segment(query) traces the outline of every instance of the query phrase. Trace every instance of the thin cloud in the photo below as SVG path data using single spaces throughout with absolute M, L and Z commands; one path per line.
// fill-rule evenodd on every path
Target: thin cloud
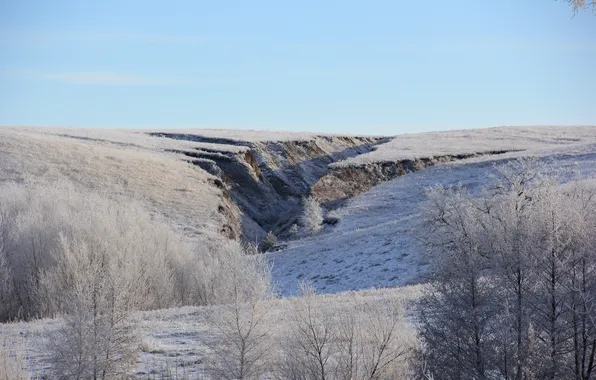
M 183 35 L 149 34 L 119 33 L 109 33 L 99 32 L 95 33 L 75 32 L 54 32 L 42 31 L 34 32 L 28 31 L 0 30 L 0 43 L 17 44 L 39 44 L 50 43 L 73 42 L 104 43 L 137 44 L 174 45 L 202 45 L 207 43 L 208 39 L 202 36 Z
M 73 72 L 69 73 L 57 73 L 44 75 L 43 78 L 49 80 L 78 84 L 107 85 L 167 85 L 176 84 L 175 82 L 171 81 L 147 77 L 111 73 L 91 72 Z
M 200 45 L 204 44 L 208 41 L 205 37 L 195 36 L 167 35 L 151 35 L 119 33 L 115 34 L 106 33 L 88 34 L 84 34 L 64 36 L 64 39 L 91 42 L 131 43 L 161 44 L 164 45 Z

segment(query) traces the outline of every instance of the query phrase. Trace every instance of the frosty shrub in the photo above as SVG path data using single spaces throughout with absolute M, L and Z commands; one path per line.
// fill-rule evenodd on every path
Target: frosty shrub
M 321 230 L 321 226 L 323 222 L 323 211 L 319 203 L 315 197 L 310 196 L 303 199 L 303 212 L 300 221 L 302 225 L 309 234 L 317 233 Z
M 76 379 L 108 379 L 128 377 L 136 362 L 139 345 L 132 312 L 184 305 L 201 305 L 219 303 L 236 303 L 258 298 L 254 294 L 264 294 L 270 291 L 270 269 L 262 256 L 247 256 L 241 245 L 233 241 L 191 243 L 158 218 L 147 213 L 140 205 L 130 201 L 121 201 L 106 194 L 92 193 L 72 186 L 34 187 L 23 185 L 0 186 L 0 301 L 0 316 L 4 320 L 62 316 L 62 326 L 49 336 L 48 345 L 57 378 Z
M 0 271 L 8 274 L 13 288 L 4 288 L 0 297 L 11 299 L 9 310 L 1 310 L 4 319 L 25 318 L 48 316 L 67 311 L 69 307 L 65 302 L 63 295 L 72 292 L 77 284 L 76 277 L 92 273 L 88 269 L 91 264 L 101 263 L 102 273 L 108 281 L 126 281 L 126 305 L 134 308 L 147 309 L 167 307 L 180 304 L 186 291 L 186 268 L 193 263 L 193 249 L 166 225 L 154 219 L 138 205 L 133 202 L 122 203 L 103 195 L 86 192 L 70 186 L 50 187 L 30 187 L 23 185 L 9 185 L 0 187 Z
M 204 249 L 198 257 L 196 265 L 199 269 L 189 274 L 192 285 L 189 289 L 188 295 L 192 300 L 191 304 L 199 305 L 218 304 L 234 302 L 236 298 L 249 299 L 255 294 L 265 294 L 271 287 L 270 269 L 267 260 L 261 255 L 247 255 L 242 245 L 234 241 L 227 241 L 221 243 L 217 250 L 213 249 Z
M 270 231 L 265 237 L 261 243 L 261 251 L 266 252 L 277 245 L 277 237 Z
M 299 228 L 298 230 L 298 225 L 295 223 L 290 227 L 289 231 L 288 231 L 291 236 L 294 236 L 298 234 Z
M 18 305 L 15 298 L 15 294 L 13 284 L 13 278 L 7 259 L 6 254 L 0 247 L 0 321 L 5 321 L 10 319 L 18 314 L 15 310 L 18 310 Z
M 238 243 L 222 239 L 216 242 L 191 242 L 175 231 L 158 217 L 151 215 L 135 202 L 114 198 L 107 194 L 94 193 L 68 185 L 52 187 L 45 186 L 3 185 L 0 189 L 0 296 L 0 321 L 51 316 L 61 313 L 68 313 L 71 308 L 64 296 L 73 292 L 80 283 L 97 281 L 102 287 L 109 286 L 119 298 L 114 300 L 129 309 L 145 310 L 185 305 L 201 305 L 217 303 L 229 299 L 228 272 L 241 267 L 256 268 Z M 260 273 L 250 274 L 244 270 L 243 287 L 250 288 L 262 286 Z M 100 265 L 102 278 L 84 278 L 95 274 L 89 268 Z

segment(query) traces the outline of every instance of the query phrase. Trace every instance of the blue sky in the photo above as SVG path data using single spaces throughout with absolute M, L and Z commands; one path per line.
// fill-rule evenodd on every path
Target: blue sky
M 504 125 L 596 124 L 596 17 L 588 10 L 573 17 L 569 5 L 555 0 L 443 1 L 283 1 L 58 1 L 0 0 L 0 125 L 46 125 L 137 128 L 200 127 L 291 130 L 383 134 Z

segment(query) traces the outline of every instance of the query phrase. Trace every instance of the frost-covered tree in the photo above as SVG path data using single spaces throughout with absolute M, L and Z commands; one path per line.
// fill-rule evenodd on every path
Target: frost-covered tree
M 431 249 L 432 261 L 434 265 L 430 288 L 420 302 L 420 336 L 428 348 L 426 360 L 431 364 L 431 369 L 445 379 L 486 379 L 488 374 L 495 369 L 490 367 L 495 360 L 495 346 L 492 341 L 497 331 L 496 315 L 499 302 L 499 296 L 495 288 L 493 279 L 484 275 L 491 264 L 482 244 L 483 232 L 477 221 L 477 210 L 462 188 L 446 189 L 440 187 L 432 190 L 429 194 L 431 205 L 427 210 L 425 227 L 429 234 L 426 242 Z
M 288 231 L 291 236 L 293 236 L 297 234 L 299 230 L 298 231 L 298 226 L 295 222 L 290 228 L 289 231 Z
M 529 311 L 531 300 L 530 296 L 536 280 L 536 275 L 533 265 L 532 251 L 536 236 L 532 233 L 533 225 L 532 215 L 536 208 L 536 198 L 530 194 L 536 188 L 545 185 L 549 180 L 542 175 L 548 169 L 539 165 L 535 160 L 527 159 L 512 162 L 500 168 L 494 181 L 481 198 L 474 200 L 479 211 L 476 215 L 476 219 L 485 233 L 483 244 L 496 270 L 496 283 L 504 297 L 501 301 L 507 306 L 501 321 L 505 324 L 499 333 L 503 345 L 497 349 L 502 363 L 500 370 L 505 376 L 520 378 L 531 376 L 530 360 L 533 353 L 530 344 L 531 315 Z
M 211 310 L 208 320 L 216 334 L 216 340 L 206 342 L 211 351 L 209 363 L 209 370 L 214 378 L 232 380 L 259 379 L 269 371 L 272 341 L 270 332 L 272 327 L 265 323 L 271 307 L 267 301 L 272 295 L 270 267 L 262 256 L 251 256 L 245 265 L 233 267 L 226 271 L 225 275 L 229 284 L 229 293 L 225 294 L 226 303 Z M 251 279 L 251 287 L 247 287 L 247 279 Z
M 314 302 L 315 290 L 308 284 L 304 283 L 300 285 L 301 291 L 301 298 L 291 311 L 291 329 L 283 347 L 284 352 L 283 357 L 278 364 L 279 378 L 290 380 L 314 379 L 321 380 L 332 380 L 332 363 L 331 358 L 337 351 L 332 342 L 337 333 L 334 328 L 334 322 L 331 317 L 317 309 Z
M 303 199 L 302 203 L 303 209 L 302 215 L 300 219 L 301 224 L 309 234 L 320 232 L 323 221 L 323 211 L 317 199 L 313 196 L 310 196 Z
M 12 302 L 8 318 L 28 318 L 50 316 L 65 311 L 60 295 L 72 288 L 71 276 L 79 269 L 71 257 L 77 257 L 77 251 L 70 256 L 64 241 L 77 249 L 84 247 L 94 255 L 110 262 L 109 275 L 115 277 L 121 276 L 130 280 L 139 308 L 148 309 L 172 306 L 188 302 L 189 276 L 197 266 L 192 246 L 188 244 L 166 224 L 158 221 L 134 202 L 125 203 L 101 194 L 94 193 L 68 185 L 56 186 L 5 185 L 0 188 L 0 243 L 3 271 L 8 274 L 12 288 Z
M 427 363 L 438 378 L 587 379 L 594 377 L 596 346 L 596 336 L 588 310 L 594 311 L 595 287 L 594 250 L 588 248 L 596 234 L 596 202 L 593 182 L 573 181 L 561 186 L 553 175 L 540 175 L 550 169 L 532 160 L 513 161 L 500 170 L 494 183 L 479 196 L 470 195 L 464 188 L 450 189 L 436 188 L 429 193 L 431 204 L 426 212 L 425 235 L 436 265 L 430 292 L 422 299 L 420 336 L 427 346 Z
M 107 379 L 128 377 L 136 361 L 138 344 L 131 313 L 140 301 L 141 294 L 137 288 L 137 277 L 130 272 L 133 268 L 121 258 L 110 256 L 98 249 L 99 247 L 89 245 L 83 242 L 71 241 L 61 235 L 60 240 L 62 256 L 57 268 L 44 278 L 50 287 L 59 286 L 63 280 L 69 283 L 59 291 L 60 309 L 65 313 L 63 325 L 49 337 L 49 347 L 54 363 L 53 370 L 58 378 L 73 379 Z

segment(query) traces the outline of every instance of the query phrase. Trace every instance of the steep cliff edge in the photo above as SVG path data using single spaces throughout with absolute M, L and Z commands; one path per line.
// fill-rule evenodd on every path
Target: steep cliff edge
M 507 150 L 499 150 L 474 153 L 428 157 L 390 161 L 374 162 L 362 164 L 338 165 L 331 165 L 327 174 L 319 179 L 312 187 L 312 194 L 329 207 L 335 207 L 345 200 L 365 192 L 382 182 L 390 180 L 410 172 L 414 172 L 436 164 L 476 157 L 486 155 L 494 155 L 507 153 Z
M 200 148 L 170 151 L 185 155 L 187 160 L 220 179 L 220 186 L 228 191 L 229 195 L 243 214 L 241 222 L 243 237 L 250 241 L 258 241 L 269 231 L 280 234 L 293 224 L 301 211 L 301 198 L 311 193 L 312 186 L 328 172 L 330 164 L 372 151 L 376 145 L 387 142 L 387 138 L 352 136 L 315 136 L 303 139 L 275 141 L 247 141 L 224 138 L 205 137 L 198 134 L 166 133 L 154 132 L 153 136 L 211 144 L 208 148 Z
M 201 144 L 193 149 L 169 150 L 182 155 L 190 162 L 218 178 L 214 184 L 224 191 L 241 213 L 223 212 L 228 215 L 240 215 L 239 219 L 230 221 L 229 226 L 240 225 L 242 237 L 250 241 L 260 241 L 269 230 L 281 237 L 297 220 L 302 211 L 301 198 L 313 194 L 328 208 L 336 208 L 346 200 L 369 190 L 376 185 L 407 173 L 416 171 L 441 163 L 480 156 L 506 153 L 508 150 L 492 150 L 473 153 L 438 155 L 425 157 L 362 163 L 354 162 L 354 158 L 374 151 L 377 146 L 389 142 L 392 138 L 351 136 L 307 136 L 281 140 L 250 140 L 203 136 L 197 133 L 169 133 L 153 132 L 153 136 L 178 140 L 192 141 Z M 230 230 L 228 236 L 236 235 Z

